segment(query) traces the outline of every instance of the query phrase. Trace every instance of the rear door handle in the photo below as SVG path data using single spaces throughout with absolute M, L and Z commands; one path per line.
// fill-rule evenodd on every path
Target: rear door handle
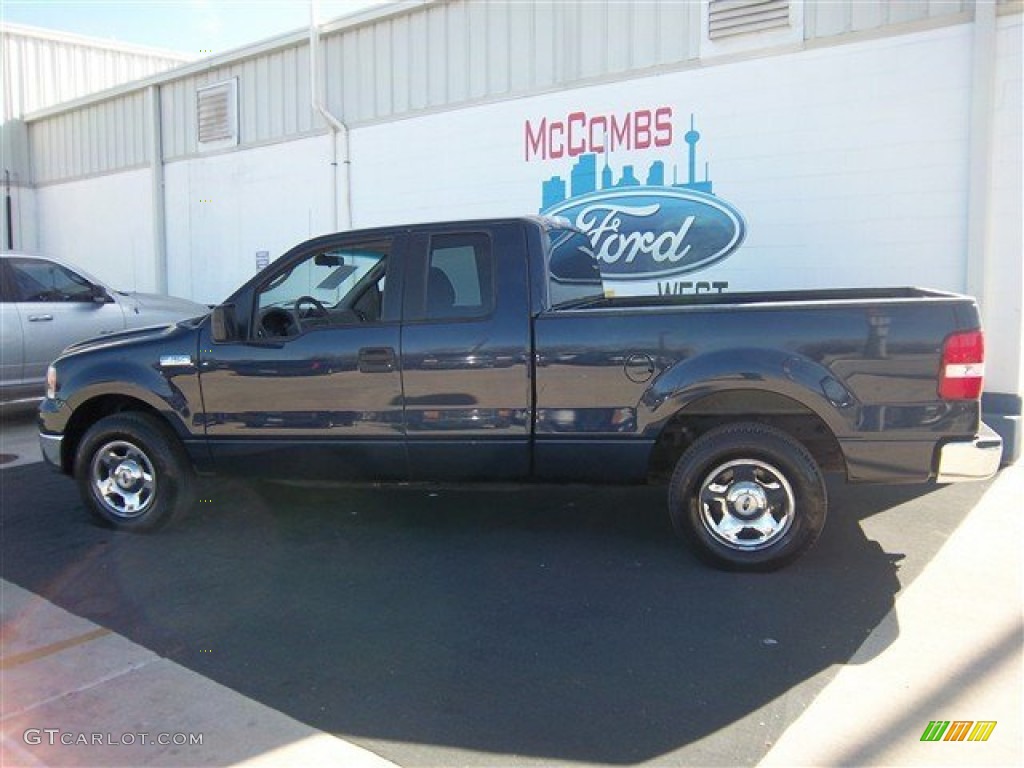
M 358 368 L 361 373 L 385 373 L 394 371 L 395 367 L 396 357 L 394 349 L 389 347 L 363 348 L 358 351 Z
M 51 321 L 53 320 L 53 316 L 49 314 L 42 314 L 40 315 L 29 315 L 28 318 L 29 322 L 40 322 Z

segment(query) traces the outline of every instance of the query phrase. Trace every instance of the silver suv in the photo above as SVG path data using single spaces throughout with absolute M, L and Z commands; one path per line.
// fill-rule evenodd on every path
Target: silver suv
M 13 252 L 0 255 L 0 402 L 41 398 L 44 392 L 47 366 L 70 344 L 93 337 L 144 326 L 166 324 L 206 314 L 210 308 L 188 300 L 158 295 L 114 291 L 86 273 L 54 259 Z

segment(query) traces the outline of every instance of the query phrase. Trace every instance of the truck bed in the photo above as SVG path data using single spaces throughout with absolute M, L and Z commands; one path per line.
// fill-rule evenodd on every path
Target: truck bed
M 940 302 L 962 300 L 963 296 L 954 293 L 916 287 L 880 287 L 873 288 L 717 293 L 623 297 L 613 296 L 568 305 L 554 309 L 612 309 L 619 308 L 654 309 L 660 307 L 677 308 L 691 306 L 707 307 L 717 305 L 725 307 L 796 305 L 819 305 L 827 303 L 854 305 L 866 303 L 932 300 Z

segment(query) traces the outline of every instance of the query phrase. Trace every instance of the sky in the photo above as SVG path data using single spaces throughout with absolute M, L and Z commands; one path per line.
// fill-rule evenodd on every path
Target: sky
M 310 0 L 0 0 L 0 20 L 178 52 L 196 57 L 220 53 L 310 25 Z M 386 0 L 319 0 L 320 21 L 358 12 L 371 6 L 383 4 Z

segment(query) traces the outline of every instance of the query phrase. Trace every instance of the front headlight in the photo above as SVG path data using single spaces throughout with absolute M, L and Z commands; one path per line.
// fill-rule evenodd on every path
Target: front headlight
M 52 365 L 50 365 L 47 370 L 46 383 L 46 397 L 51 400 L 55 399 L 58 387 L 56 368 Z

